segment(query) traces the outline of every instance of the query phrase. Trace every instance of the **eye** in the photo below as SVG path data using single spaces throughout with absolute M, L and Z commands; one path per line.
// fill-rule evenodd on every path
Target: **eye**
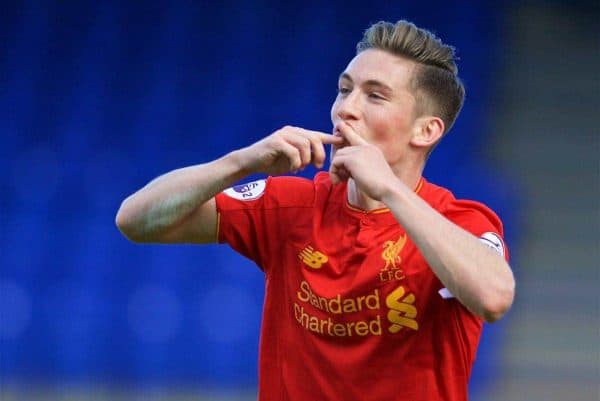
M 351 89 L 347 87 L 341 86 L 339 86 L 337 90 L 340 95 L 345 95 L 351 92 Z
M 375 92 L 370 92 L 368 96 L 373 99 L 379 100 L 383 100 L 386 98 L 380 94 L 381 93 Z

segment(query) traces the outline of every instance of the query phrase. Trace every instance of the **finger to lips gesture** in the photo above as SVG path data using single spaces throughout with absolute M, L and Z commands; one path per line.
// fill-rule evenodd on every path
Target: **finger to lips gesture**
M 342 122 L 336 125 L 336 131 L 344 141 L 343 146 L 336 149 L 332 160 L 329 171 L 331 179 L 334 185 L 347 180 L 352 176 L 349 164 L 351 155 L 356 152 L 356 149 L 351 149 L 360 146 L 368 145 L 368 142 L 359 135 L 345 122 Z
M 316 131 L 307 130 L 299 127 L 286 126 L 274 132 L 274 133 L 246 149 L 250 171 L 269 174 L 281 174 L 289 172 L 296 172 L 311 164 L 318 168 L 322 168 L 326 157 L 324 144 L 342 144 L 342 138 Z
M 347 180 L 352 177 L 357 185 L 365 191 L 370 196 L 374 199 L 380 198 L 381 187 L 385 180 L 394 179 L 393 173 L 380 149 L 374 145 L 369 143 L 354 131 L 354 129 L 347 124 L 343 122 L 336 127 L 346 146 L 337 149 L 332 159 L 329 171 L 331 180 L 334 185 Z

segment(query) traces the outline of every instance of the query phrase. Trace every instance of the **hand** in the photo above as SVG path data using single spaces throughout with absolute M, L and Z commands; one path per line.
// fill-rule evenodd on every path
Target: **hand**
M 243 168 L 250 173 L 263 173 L 271 175 L 283 174 L 289 172 L 297 172 L 312 164 L 318 168 L 322 168 L 326 157 L 324 144 L 343 144 L 343 138 L 315 131 L 306 130 L 298 127 L 286 126 L 276 131 L 269 136 L 240 151 L 242 159 Z
M 342 121 L 337 127 L 339 134 L 344 140 L 344 146 L 337 148 L 334 153 L 329 171 L 331 180 L 334 185 L 352 178 L 355 182 L 358 188 L 371 198 L 376 200 L 381 201 L 384 194 L 391 184 L 398 180 L 385 159 L 384 155 L 378 147 L 369 143 L 359 135 L 347 124 Z

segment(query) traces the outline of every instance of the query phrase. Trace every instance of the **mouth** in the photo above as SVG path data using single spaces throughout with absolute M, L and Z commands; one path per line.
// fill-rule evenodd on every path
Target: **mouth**
M 342 123 L 338 123 L 334 125 L 333 130 L 332 132 L 334 136 L 343 137 L 343 136 L 341 132 L 340 127 Z
M 351 125 L 346 122 L 340 121 L 334 125 L 332 132 L 333 135 L 337 137 L 342 137 L 344 140 L 342 144 L 336 145 L 332 145 L 335 149 L 340 149 L 349 145 L 348 141 L 346 139 L 342 133 L 340 128 L 342 124 L 346 124 L 350 129 L 354 130 L 355 129 Z
M 351 124 L 345 121 L 339 121 L 333 125 L 333 135 L 340 136 L 342 136 L 340 128 L 342 125 L 346 125 L 347 126 L 352 130 L 356 132 L 357 132 L 355 127 Z
M 338 125 L 334 126 L 334 128 L 332 132 L 333 136 L 343 138 L 345 143 L 345 139 L 339 127 L 339 123 Z M 336 146 L 339 147 L 340 147 L 340 145 Z

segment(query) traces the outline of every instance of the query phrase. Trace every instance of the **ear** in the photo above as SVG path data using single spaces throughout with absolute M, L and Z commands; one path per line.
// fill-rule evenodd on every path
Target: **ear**
M 445 127 L 443 120 L 441 118 L 432 116 L 423 116 L 416 119 L 413 128 L 413 132 L 410 143 L 414 146 L 419 147 L 424 147 L 429 148 L 437 143 L 443 135 Z

